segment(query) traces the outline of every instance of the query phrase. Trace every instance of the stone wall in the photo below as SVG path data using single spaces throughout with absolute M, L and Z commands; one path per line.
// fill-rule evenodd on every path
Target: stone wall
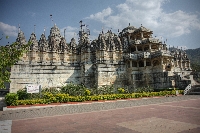
M 79 66 L 74 65 L 73 58 L 70 58 L 70 55 L 66 55 L 54 52 L 43 52 L 45 53 L 31 51 L 24 54 L 20 61 L 11 68 L 11 75 L 10 77 L 11 81 L 10 88 L 10 92 L 15 92 L 20 89 L 25 88 L 26 85 L 31 84 L 37 84 L 42 85 L 42 88 L 49 87 L 57 87 L 61 86 L 66 83 L 70 83 L 71 82 L 75 84 L 80 84 L 81 74 L 80 76 L 81 71 L 81 67 Z
M 117 87 L 123 86 L 123 85 L 125 78 L 125 74 L 124 76 L 125 72 L 124 65 L 120 65 L 108 64 L 97 64 L 96 67 L 96 73 L 95 71 L 96 77 L 96 84 L 99 86 L 113 85 Z

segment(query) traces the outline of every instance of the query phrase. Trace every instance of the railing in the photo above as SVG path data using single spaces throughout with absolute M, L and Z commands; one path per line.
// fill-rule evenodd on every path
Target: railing
M 191 88 L 192 88 L 190 83 L 185 89 L 184 91 L 184 95 L 186 95 Z

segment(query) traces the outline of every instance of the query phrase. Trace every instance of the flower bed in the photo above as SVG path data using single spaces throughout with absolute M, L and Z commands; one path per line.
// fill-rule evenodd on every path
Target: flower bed
M 15 93 L 9 93 L 5 96 L 5 100 L 8 106 L 28 105 L 32 105 L 51 104 L 69 103 L 76 102 L 95 101 L 104 101 L 108 100 L 127 99 L 138 98 L 147 97 L 162 96 L 171 95 L 175 95 L 175 91 L 173 89 L 172 91 L 168 91 L 152 92 L 135 93 L 121 94 L 113 94 L 101 95 L 83 96 L 69 96 L 68 94 L 60 93 L 55 94 L 48 92 L 43 94 L 43 97 L 39 99 L 28 99 L 20 100 L 18 99 L 18 95 Z M 179 94 L 183 94 L 183 90 L 179 90 Z

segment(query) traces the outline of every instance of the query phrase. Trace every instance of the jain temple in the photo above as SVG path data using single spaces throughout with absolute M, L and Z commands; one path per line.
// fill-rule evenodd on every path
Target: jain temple
M 60 29 L 55 25 L 52 27 L 48 36 L 44 32 L 37 41 L 35 33 L 32 33 L 28 41 L 32 43 L 27 52 L 23 54 L 20 61 L 17 62 L 11 69 L 11 75 L 10 92 L 15 92 L 20 89 L 25 88 L 26 85 L 33 84 L 37 84 L 42 86 L 42 88 L 46 88 L 59 87 L 67 83 L 82 84 L 89 88 L 91 88 L 112 85 L 115 87 L 126 87 L 132 89 L 143 86 L 150 86 L 156 89 L 171 88 L 175 87 L 178 88 L 183 89 L 190 85 L 194 84 L 193 76 L 191 73 L 190 61 L 183 50 L 173 49 L 168 48 L 165 41 L 164 43 L 158 39 L 153 37 L 153 32 L 142 25 L 138 28 L 130 25 L 117 33 L 114 33 L 110 30 L 106 32 L 101 32 L 96 39 L 91 41 L 89 38 L 89 29 L 85 30 L 85 25 L 83 25 L 81 20 L 80 22 L 79 40 L 77 41 L 73 37 L 69 43 L 66 43 L 65 37 L 61 36 Z M 19 29 L 18 36 L 16 40 L 19 44 L 19 46 L 23 45 L 27 43 L 23 32 Z

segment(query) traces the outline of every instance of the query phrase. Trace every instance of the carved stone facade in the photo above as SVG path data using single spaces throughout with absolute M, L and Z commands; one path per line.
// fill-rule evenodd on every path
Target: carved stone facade
M 36 36 L 33 32 L 29 40 L 32 44 L 27 52 L 23 56 L 20 61 L 15 64 L 11 69 L 11 78 L 10 91 L 15 92 L 20 89 L 25 87 L 28 84 L 40 84 L 43 88 L 48 87 L 58 87 L 71 82 L 75 84 L 83 84 L 87 87 L 92 88 L 107 85 L 113 85 L 116 87 L 123 87 L 136 88 L 142 86 L 151 86 L 154 88 L 167 88 L 175 86 L 175 87 L 184 88 L 189 84 L 193 82 L 193 78 L 191 74 L 190 62 L 185 52 L 181 50 L 176 50 L 172 51 L 168 49 L 166 44 L 161 42 L 160 40 L 152 37 L 153 31 L 150 30 L 142 26 L 138 28 L 129 25 L 129 26 L 125 28 L 117 35 L 110 30 L 106 33 L 103 32 L 99 34 L 98 38 L 90 42 L 88 30 L 82 30 L 83 25 L 81 20 L 81 28 L 79 32 L 79 40 L 77 45 L 74 38 L 72 38 L 70 44 L 66 43 L 65 38 L 61 36 L 59 28 L 55 25 L 50 29 L 50 34 L 47 39 L 44 33 L 42 34 L 38 42 Z M 21 30 L 18 34 L 17 42 L 19 42 L 19 47 L 27 42 L 26 41 L 23 33 Z

